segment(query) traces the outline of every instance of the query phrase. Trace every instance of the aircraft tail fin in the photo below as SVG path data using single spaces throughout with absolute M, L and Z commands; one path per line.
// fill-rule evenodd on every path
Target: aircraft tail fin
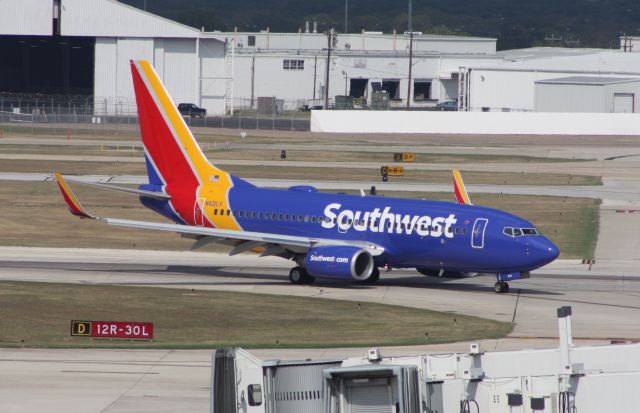
M 149 183 L 155 186 L 161 186 L 165 185 L 191 189 L 197 188 L 207 183 L 231 179 L 230 175 L 211 164 L 203 153 L 173 101 L 152 65 L 146 60 L 130 61 L 130 63 L 142 137 L 145 153 Z

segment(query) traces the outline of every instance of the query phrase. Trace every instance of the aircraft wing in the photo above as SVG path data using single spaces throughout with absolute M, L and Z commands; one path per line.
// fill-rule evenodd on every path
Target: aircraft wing
M 384 248 L 378 245 L 362 241 L 340 240 L 286 235 L 271 233 L 236 230 L 229 230 L 207 227 L 121 219 L 95 216 L 85 210 L 60 174 L 56 172 L 56 178 L 64 199 L 71 213 L 81 218 L 98 220 L 103 221 L 110 225 L 173 232 L 197 239 L 192 249 L 199 248 L 213 241 L 233 241 L 235 245 L 229 254 L 234 255 L 257 248 L 262 248 L 262 256 L 272 255 L 287 256 L 287 250 L 298 252 L 303 252 L 316 245 L 344 245 L 355 246 L 365 249 L 373 256 L 378 256 L 384 252 Z

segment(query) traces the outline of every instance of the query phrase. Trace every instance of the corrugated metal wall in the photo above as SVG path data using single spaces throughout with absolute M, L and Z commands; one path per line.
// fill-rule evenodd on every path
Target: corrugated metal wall
M 601 85 L 567 84 L 536 83 L 535 88 L 535 112 L 564 112 L 587 113 L 599 113 L 606 112 L 605 87 Z
M 112 38 L 98 38 L 96 40 L 95 59 L 95 78 L 94 91 L 96 102 L 100 102 L 102 108 L 106 102 L 107 114 L 135 114 L 135 100 L 129 63 L 130 60 L 147 59 L 152 63 L 176 104 L 183 102 L 201 104 L 211 115 L 222 114 L 224 110 L 225 91 L 224 66 L 225 60 L 224 55 L 225 45 L 214 39 L 200 39 L 199 55 L 203 61 L 200 69 L 196 55 L 197 39 Z M 202 70 L 202 86 L 199 79 L 200 70 Z M 200 87 L 203 97 L 200 101 Z
M 163 69 L 160 73 L 166 87 L 176 104 L 183 102 L 186 103 L 198 103 L 197 89 L 196 91 L 197 79 L 196 39 L 164 39 L 164 58 L 162 64 Z
M 0 2 L 0 35 L 52 35 L 53 31 L 53 0 L 5 0 Z
M 225 67 L 225 44 L 219 41 L 212 39 L 201 39 L 199 47 L 200 65 L 201 81 L 200 85 L 201 105 L 207 109 L 209 113 L 223 113 L 225 109 L 225 100 L 227 84 L 228 80 L 225 78 L 231 74 L 226 72 Z
M 270 367 L 266 369 L 267 373 L 273 375 L 275 404 L 277 413 L 297 413 L 301 412 L 310 413 L 323 413 L 324 400 L 323 389 L 323 370 L 327 368 L 339 366 L 339 363 L 328 364 Z

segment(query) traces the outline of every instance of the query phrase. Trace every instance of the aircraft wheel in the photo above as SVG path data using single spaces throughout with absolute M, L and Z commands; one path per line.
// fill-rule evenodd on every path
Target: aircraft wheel
M 302 284 L 304 279 L 304 276 L 306 272 L 302 267 L 295 267 L 291 269 L 289 274 L 289 278 L 292 284 Z
M 499 281 L 494 284 L 494 291 L 499 294 L 506 293 L 509 291 L 509 287 L 508 283 L 501 281 Z
M 289 276 L 291 283 L 296 285 L 303 284 L 312 284 L 315 280 L 314 276 L 309 275 L 305 269 L 301 267 L 295 267 L 290 270 Z
M 362 284 L 372 285 L 377 283 L 380 277 L 380 272 L 378 267 L 374 267 L 374 268 L 370 276 L 370 277 L 365 280 L 361 281 L 361 285 Z

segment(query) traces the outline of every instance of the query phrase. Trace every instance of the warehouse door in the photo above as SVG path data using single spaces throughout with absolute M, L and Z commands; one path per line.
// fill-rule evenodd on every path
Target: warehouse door
M 391 398 L 391 390 L 390 386 L 373 386 L 369 387 L 351 387 L 349 390 L 349 399 L 350 413 L 393 413 L 394 409 Z
M 613 113 L 634 113 L 634 93 L 614 93 L 614 98 Z

